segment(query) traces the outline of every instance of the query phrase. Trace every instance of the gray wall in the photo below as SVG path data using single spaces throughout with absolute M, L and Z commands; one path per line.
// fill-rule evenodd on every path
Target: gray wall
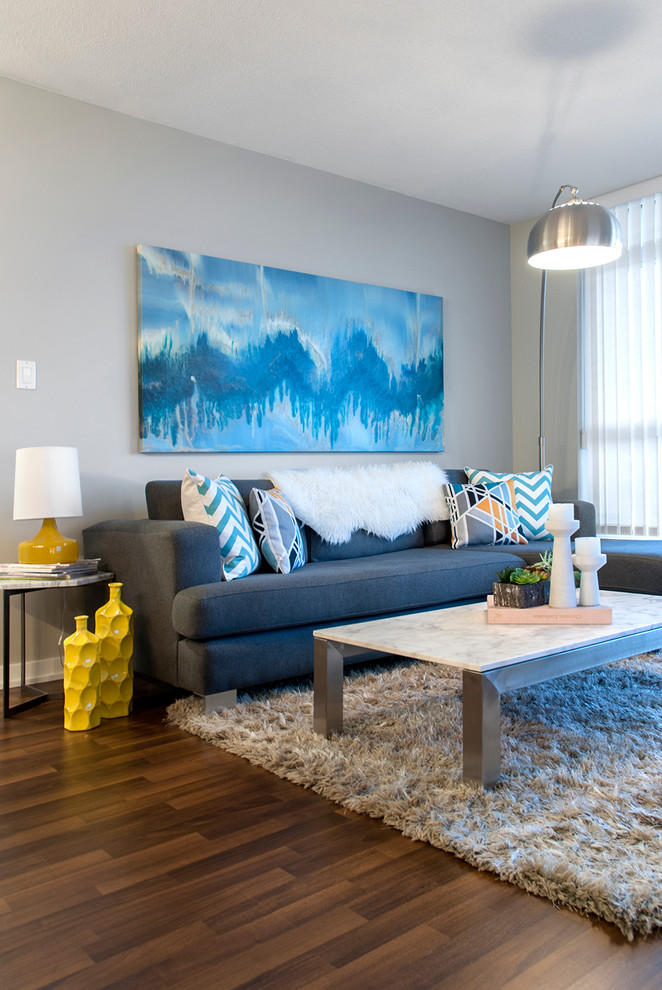
M 511 393 L 510 255 L 508 226 L 131 118 L 0 79 L 1 237 L 3 380 L 0 559 L 15 560 L 17 543 L 37 531 L 33 523 L 12 521 L 13 464 L 16 447 L 47 444 L 73 445 L 79 449 L 85 518 L 61 523 L 67 535 L 78 536 L 83 526 L 104 518 L 144 515 L 144 481 L 157 477 L 180 477 L 188 465 L 237 477 L 259 476 L 276 467 L 389 461 L 406 454 L 145 455 L 137 452 L 136 281 L 135 246 L 141 242 L 324 275 L 438 294 L 444 296 L 445 398 L 445 452 L 430 458 L 450 467 L 470 463 L 508 470 L 512 464 Z M 37 391 L 15 390 L 15 360 L 37 360 Z M 60 628 L 44 600 L 58 595 L 32 595 L 30 610 Z M 52 643 L 36 629 L 30 649 L 35 653 L 53 654 Z

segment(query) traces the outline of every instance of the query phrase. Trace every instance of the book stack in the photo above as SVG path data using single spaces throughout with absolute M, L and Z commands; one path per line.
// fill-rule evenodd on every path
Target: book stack
M 0 580 L 23 580 L 30 579 L 42 581 L 53 580 L 63 580 L 77 578 L 89 575 L 98 571 L 100 559 L 79 559 L 72 563 L 34 564 L 8 563 L 0 563 Z

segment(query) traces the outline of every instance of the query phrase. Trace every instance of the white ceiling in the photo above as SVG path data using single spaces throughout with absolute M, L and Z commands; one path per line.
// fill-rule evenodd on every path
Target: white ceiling
M 562 182 L 576 184 L 586 198 L 662 174 L 662 4 L 657 0 L 291 0 L 0 0 L 0 75 L 110 109 L 508 223 L 544 213 Z

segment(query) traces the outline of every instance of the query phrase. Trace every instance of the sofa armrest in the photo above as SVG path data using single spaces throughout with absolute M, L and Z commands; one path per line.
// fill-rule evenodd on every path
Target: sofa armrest
M 596 513 L 594 503 L 581 500 L 574 500 L 575 509 L 574 516 L 580 523 L 579 529 L 571 536 L 571 540 L 575 540 L 578 536 L 579 538 L 596 536 Z
M 87 558 L 100 558 L 102 568 L 113 572 L 116 580 L 123 584 L 122 598 L 134 611 L 134 664 L 137 671 L 177 687 L 177 645 L 180 637 L 174 631 L 171 619 L 174 596 L 182 589 L 200 584 L 214 583 L 221 580 L 221 561 L 218 534 L 215 527 L 199 523 L 167 520 L 122 520 L 102 521 L 83 530 L 84 553 Z

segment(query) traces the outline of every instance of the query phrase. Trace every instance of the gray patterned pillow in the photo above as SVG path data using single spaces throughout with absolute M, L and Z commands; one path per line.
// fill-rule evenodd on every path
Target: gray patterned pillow
M 524 544 L 528 542 L 521 532 L 520 518 L 514 507 L 515 499 L 514 485 L 513 480 L 499 484 L 471 485 L 450 484 L 442 487 L 449 506 L 452 537 L 451 544 L 453 549 L 477 545 Z
M 249 496 L 249 509 L 252 526 L 261 552 L 264 558 L 274 571 L 286 574 L 307 563 L 307 550 L 305 538 L 290 506 L 281 491 L 275 488 L 268 490 L 253 488 Z

